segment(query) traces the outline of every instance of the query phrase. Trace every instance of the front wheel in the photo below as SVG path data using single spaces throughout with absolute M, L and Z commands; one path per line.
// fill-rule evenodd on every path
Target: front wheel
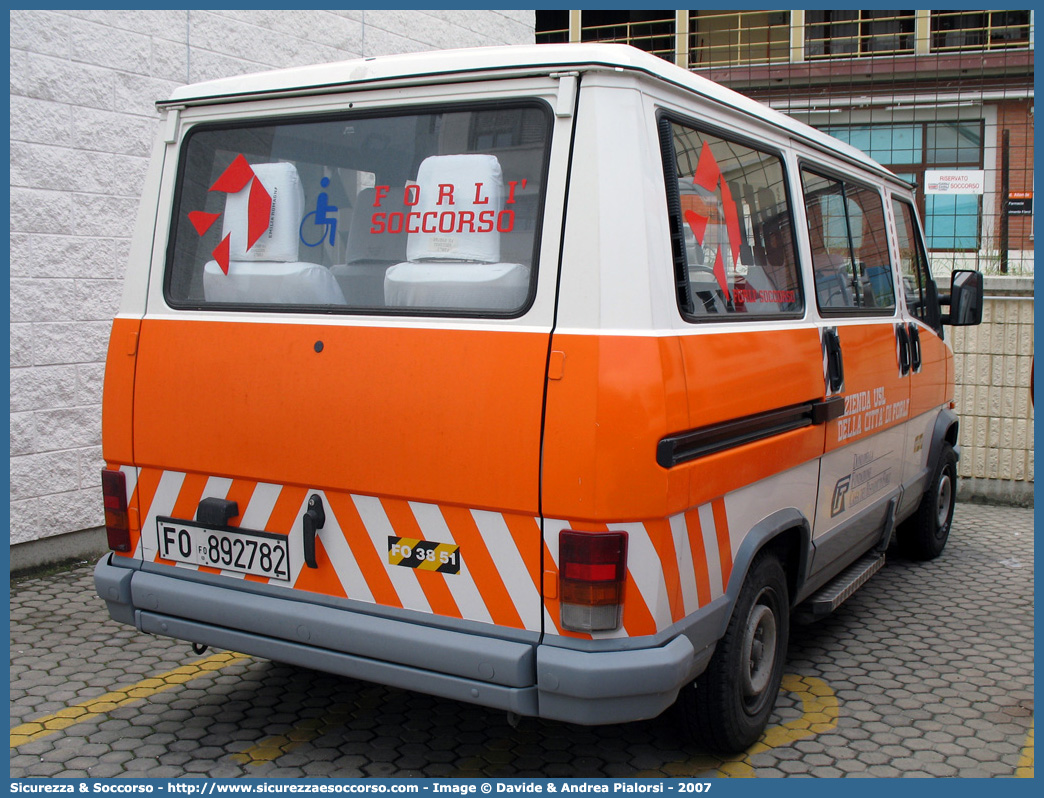
M 762 735 L 774 706 L 782 677 L 789 635 L 789 605 L 787 581 L 783 568 L 776 556 L 767 552 L 758 555 L 751 567 L 724 636 L 720 640 L 707 670 L 696 681 L 694 687 L 682 692 L 679 701 L 684 720 L 697 741 L 711 751 L 730 754 L 746 750 Z
M 915 560 L 929 560 L 938 557 L 945 547 L 952 523 L 957 489 L 957 457 L 950 444 L 944 444 L 931 480 L 915 513 L 897 528 L 897 541 L 903 554 Z

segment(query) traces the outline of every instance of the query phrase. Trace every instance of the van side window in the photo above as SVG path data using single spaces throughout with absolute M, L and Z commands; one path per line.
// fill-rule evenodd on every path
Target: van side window
M 524 311 L 533 292 L 549 139 L 550 111 L 540 102 L 512 102 L 372 115 L 348 114 L 259 120 L 245 123 L 197 126 L 187 137 L 180 156 L 171 233 L 167 253 L 165 296 L 171 307 L 195 309 L 305 311 L 480 316 L 513 316 Z
M 942 335 L 942 325 L 939 316 L 940 312 L 934 290 L 934 284 L 913 206 L 903 200 L 893 199 L 893 209 L 896 220 L 900 261 L 900 274 L 907 307 L 910 313 L 924 322 Z
M 895 308 L 895 294 L 886 232 L 887 225 L 880 193 L 855 183 L 803 170 L 802 174 L 807 222 L 811 248 L 818 306 L 824 313 L 869 312 L 893 313 Z
M 690 321 L 801 315 L 804 307 L 794 248 L 791 215 L 783 165 L 780 156 L 720 137 L 665 116 L 660 118 L 660 135 L 668 199 L 677 297 L 683 316 Z

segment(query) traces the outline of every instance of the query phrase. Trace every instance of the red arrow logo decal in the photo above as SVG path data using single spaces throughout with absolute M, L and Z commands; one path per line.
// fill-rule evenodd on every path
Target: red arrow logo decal
M 209 190 L 229 194 L 238 193 L 250 186 L 247 202 L 247 239 L 246 250 L 251 249 L 269 227 L 272 204 L 272 197 L 262 184 L 243 155 L 239 154 L 217 179 Z M 188 214 L 189 220 L 199 235 L 204 235 L 213 225 L 220 215 L 201 211 L 193 211 Z M 212 253 L 215 260 L 227 276 L 230 259 L 230 234 L 225 236 Z
M 725 221 L 733 263 L 738 263 L 740 254 L 740 226 L 736 204 L 708 142 L 704 142 L 692 183 L 710 193 L 716 192 L 720 184 Z M 710 218 L 693 210 L 686 210 L 684 216 L 699 244 L 703 246 Z M 713 272 L 725 296 L 732 299 L 722 254 L 719 248 L 715 258 Z

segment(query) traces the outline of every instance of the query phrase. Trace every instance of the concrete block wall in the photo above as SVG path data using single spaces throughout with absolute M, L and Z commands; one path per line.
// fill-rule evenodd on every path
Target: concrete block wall
M 1034 303 L 1032 278 L 991 276 L 986 278 L 986 296 L 982 326 L 947 329 L 954 350 L 957 387 L 955 397 L 961 420 L 960 440 L 962 455 L 958 468 L 963 498 L 1002 501 L 1028 505 L 1032 504 L 1034 473 L 1033 405 L 1030 396 L 1030 381 L 1033 364 Z
M 130 236 L 158 118 L 153 105 L 180 84 L 269 69 L 379 55 L 455 47 L 533 43 L 535 19 L 534 11 L 254 10 L 11 10 L 10 15 L 10 226 L 11 232 L 10 419 L 12 567 L 29 566 L 44 555 L 33 542 L 82 541 L 65 555 L 90 544 L 81 532 L 102 525 L 100 411 L 104 359 L 111 320 L 119 305 Z

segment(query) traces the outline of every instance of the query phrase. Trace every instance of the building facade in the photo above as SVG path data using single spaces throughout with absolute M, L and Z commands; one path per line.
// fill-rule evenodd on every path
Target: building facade
M 10 348 L 11 568 L 92 552 L 102 540 L 100 408 L 104 361 L 110 324 L 119 304 L 131 230 L 158 120 L 154 103 L 185 83 L 269 69 L 379 55 L 454 47 L 533 43 L 533 11 L 251 10 L 224 11 L 174 10 L 14 10 L 10 12 L 11 309 Z
M 1032 202 L 1033 152 L 1033 11 L 726 11 L 537 11 L 537 41 L 614 41 L 630 43 L 763 102 L 854 145 L 917 185 L 920 208 L 935 266 L 941 274 L 955 267 L 977 268 L 989 273 L 1031 274 L 1033 270 Z
M 1032 11 L 695 10 L 593 11 L 537 11 L 537 42 L 608 41 L 629 43 L 755 98 L 858 147 L 914 184 L 935 274 L 941 286 L 947 286 L 953 268 L 974 268 L 987 274 L 983 326 L 952 331 L 957 371 L 957 405 L 962 417 L 961 494 L 966 498 L 1031 504 L 1033 500 L 1033 407 L 1030 392 L 1033 357 L 1033 224 L 1034 16 Z

